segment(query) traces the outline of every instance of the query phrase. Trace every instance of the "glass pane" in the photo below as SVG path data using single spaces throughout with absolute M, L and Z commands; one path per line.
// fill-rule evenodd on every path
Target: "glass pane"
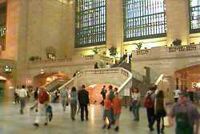
M 194 30 L 200 30 L 200 0 L 190 0 L 190 6 L 191 6 L 190 10 L 191 8 L 190 13 L 190 17 L 191 15 L 190 19 L 191 27 L 189 28 L 193 31 Z
M 105 38 L 106 20 L 106 4 L 105 0 L 77 0 L 76 7 L 76 43 L 76 47 L 79 47 L 98 44 L 103 43 L 105 42 Z
M 166 32 L 166 22 L 165 9 L 164 0 L 126 0 L 124 1 L 125 9 L 125 25 L 124 29 L 125 39 L 128 39 L 141 37 L 145 38 L 149 36 L 163 34 L 167 33 Z

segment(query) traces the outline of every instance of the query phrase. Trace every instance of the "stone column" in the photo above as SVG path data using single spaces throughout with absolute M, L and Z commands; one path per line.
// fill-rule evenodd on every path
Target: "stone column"
M 188 24 L 189 18 L 189 11 L 188 4 L 189 4 L 188 0 L 165 0 L 166 5 L 166 9 L 167 25 L 167 43 L 168 47 L 176 38 L 182 40 L 182 44 L 185 45 L 189 44 L 189 22 Z
M 66 57 L 72 57 L 74 53 L 75 44 L 74 40 L 75 42 L 75 1 L 71 1 L 67 3 L 65 11 L 67 17 L 66 18 L 66 27 L 68 27 L 64 30 L 66 30 L 65 35 L 64 35 L 67 40 L 66 41 L 63 50 L 64 48 Z
M 20 84 L 26 84 L 27 66 L 27 43 L 28 25 L 28 7 L 29 9 L 28 2 L 30 1 L 24 0 L 16 0 L 18 1 L 19 1 L 19 6 L 19 20 L 20 21 L 16 22 L 18 26 L 18 35 L 17 57 L 16 56 L 17 64 L 17 83 Z
M 122 53 L 123 39 L 123 0 L 107 0 L 107 9 L 106 7 L 107 13 L 107 18 L 106 16 L 107 22 L 107 30 L 106 41 L 107 39 L 106 45 L 108 49 L 112 46 L 116 47 L 118 51 L 118 53 Z

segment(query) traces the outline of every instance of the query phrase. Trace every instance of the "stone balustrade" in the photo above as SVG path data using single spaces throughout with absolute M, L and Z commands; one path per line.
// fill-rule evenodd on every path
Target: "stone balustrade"
M 95 58 L 93 57 L 80 57 L 82 58 L 77 59 L 79 58 L 74 59 L 70 58 L 61 59 L 49 60 L 43 60 L 29 61 L 29 68 L 34 68 L 49 67 L 55 67 L 64 66 L 79 65 L 90 64 L 88 63 L 94 64 L 95 60 Z
M 185 46 L 171 47 L 169 47 L 169 52 L 176 52 L 189 51 L 193 51 L 197 49 L 197 45 L 185 45 Z
M 132 74 L 128 71 L 122 68 L 112 68 L 108 69 L 89 69 L 81 70 L 81 71 L 77 73 L 78 74 L 69 81 L 59 88 L 59 90 L 61 90 L 65 87 L 72 88 L 70 87 L 74 86 L 78 87 L 83 84 L 89 85 L 99 83 L 108 83 L 113 84 L 117 86 L 119 86 L 119 92 L 123 92 L 123 89 L 128 88 L 130 88 L 132 85 Z
M 149 53 L 150 49 L 144 49 L 140 50 L 136 50 L 137 55 L 145 55 Z
M 167 58 L 174 58 L 183 57 L 200 56 L 200 45 L 198 44 L 194 45 L 193 43 L 192 45 L 188 45 L 173 47 L 155 47 L 150 49 L 146 49 L 133 51 L 133 60 L 150 59 Z

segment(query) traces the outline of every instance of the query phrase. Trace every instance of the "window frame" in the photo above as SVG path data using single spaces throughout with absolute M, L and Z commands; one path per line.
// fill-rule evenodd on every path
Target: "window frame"
M 192 29 L 192 8 L 194 8 L 195 7 L 199 7 L 200 10 L 200 7 L 200 5 L 199 5 L 192 7 L 191 3 L 192 1 L 193 0 L 189 0 L 188 9 L 189 7 L 189 30 L 190 34 L 195 33 L 199 33 L 200 31 L 200 25 L 199 28 L 195 29 Z M 200 12 L 199 10 L 199 15 L 200 13 Z M 200 21 L 200 18 L 199 19 Z
M 166 14 L 165 1 L 163 6 L 164 10 L 165 8 L 164 13 L 160 12 L 159 13 L 145 14 L 141 15 L 141 12 L 139 16 L 135 17 L 128 18 L 128 19 L 126 18 L 127 14 L 127 0 L 123 0 L 123 20 L 124 24 L 123 26 L 124 32 L 123 30 L 124 37 L 123 37 L 124 39 L 122 40 L 126 41 L 130 41 L 143 39 L 156 38 L 165 37 L 167 34 L 167 23 L 166 16 L 167 18 Z M 137 19 L 137 18 L 141 20 L 142 19 L 146 17 L 150 17 L 147 19 L 146 20 L 147 24 L 149 24 L 149 22 L 151 15 L 152 17 L 154 16 L 158 16 L 160 14 L 164 15 L 164 21 L 165 33 L 158 33 L 158 32 L 155 34 L 150 34 L 149 29 L 151 27 L 146 28 L 146 29 L 145 31 L 143 26 L 143 32 L 145 32 L 149 35 L 145 35 L 135 36 L 134 35 L 131 37 L 127 37 L 129 36 L 125 33 L 129 30 L 127 30 L 127 24 L 126 26 L 127 21 L 133 19 L 131 20 Z M 133 26 L 128 29 L 134 29 L 134 26 Z M 142 7 L 140 7 L 139 10 L 140 12 L 142 9 Z M 142 26 L 141 22 L 140 25 L 137 25 L 142 27 Z M 158 27 L 162 25 L 156 25 Z M 148 4 L 147 2 L 144 4 Z M 142 31 L 141 29 L 140 32 Z M 133 31 L 132 33 L 134 34 Z M 158 20 L 157 22 L 159 22 Z M 146 24 L 145 22 L 144 24 Z
M 79 4 L 79 0 L 76 0 L 75 3 L 75 48 L 88 47 L 100 45 L 102 45 L 106 44 L 107 34 L 107 27 L 106 23 L 107 19 L 107 1 L 105 0 L 105 5 L 103 5 L 91 8 L 89 10 L 79 11 L 78 11 L 80 8 L 78 4 Z M 95 9 L 94 12 L 95 10 L 98 14 L 98 16 L 102 15 L 101 14 L 100 10 L 103 6 L 105 9 L 105 17 L 104 17 L 101 19 L 99 19 L 99 17 L 97 17 L 98 21 L 99 24 L 95 24 L 90 26 L 83 27 L 82 26 L 81 31 L 78 31 L 81 29 L 76 26 L 78 25 L 84 25 L 83 21 L 82 23 L 78 20 L 81 15 L 79 14 L 83 14 L 85 12 L 92 11 L 90 10 Z M 98 37 L 94 38 L 97 40 L 94 42 L 82 44 L 80 43 L 81 37 L 78 36 L 84 36 L 88 38 L 86 39 L 89 39 L 89 36 L 85 36 L 85 34 L 80 34 L 80 32 L 86 32 L 84 31 L 96 31 L 92 33 L 94 34 L 89 34 L 92 35 L 97 35 Z M 99 41 L 100 39 L 99 35 L 100 36 L 103 36 L 104 33 L 104 37 L 105 37 L 103 41 Z M 99 30 L 102 25 L 102 31 L 101 29 L 99 33 Z M 87 13 L 88 16 L 91 14 Z M 90 23 L 89 20 L 87 24 Z M 92 28 L 90 30 L 90 27 L 94 27 Z M 100 27 L 98 28 L 93 28 L 95 27 Z M 101 35 L 100 32 L 103 32 Z M 90 36 L 91 39 L 93 37 L 91 36 Z M 103 29 L 105 29 L 105 33 L 104 31 Z M 82 5 L 83 7 L 83 2 Z M 84 20 L 83 18 L 82 21 Z M 86 3 L 88 3 L 87 1 Z M 85 29 L 87 30 L 84 30 Z

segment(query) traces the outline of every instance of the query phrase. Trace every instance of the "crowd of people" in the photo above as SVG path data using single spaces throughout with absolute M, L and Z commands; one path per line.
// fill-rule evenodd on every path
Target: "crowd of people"
M 118 88 L 111 85 L 110 84 L 107 88 L 104 84 L 100 93 L 102 97 L 101 103 L 103 110 L 103 124 L 102 128 L 105 129 L 105 128 L 110 129 L 113 125 L 115 131 L 119 131 L 120 120 L 120 116 L 122 112 L 122 105 L 129 106 L 130 111 L 133 113 L 133 119 L 136 123 L 140 121 L 140 107 L 144 106 L 146 110 L 148 123 L 149 131 L 154 131 L 154 125 L 156 122 L 156 128 L 157 134 L 164 134 L 165 122 L 168 121 L 169 125 L 175 124 L 172 122 L 176 122 L 176 134 L 198 134 L 199 122 L 200 116 L 197 108 L 192 102 L 188 93 L 177 89 L 174 92 L 174 105 L 170 108 L 166 105 L 166 101 L 164 91 L 159 89 L 155 86 L 150 87 L 143 98 L 141 97 L 140 90 L 136 87 L 129 90 L 124 90 L 124 98 L 119 97 Z M 18 86 L 14 93 L 15 104 L 20 103 L 20 114 L 24 114 L 24 108 L 26 104 L 26 98 L 32 94 L 34 98 L 34 102 L 30 109 L 31 110 L 35 109 L 36 115 L 35 120 L 33 126 L 38 127 L 42 123 L 47 126 L 49 122 L 53 117 L 53 111 L 50 102 L 55 99 L 51 99 L 51 95 L 48 93 L 44 87 L 37 88 L 31 92 L 23 85 L 20 89 Z M 80 111 L 80 117 L 81 121 L 89 121 L 88 114 L 88 106 L 90 103 L 89 97 L 89 93 L 86 89 L 86 85 L 82 85 L 80 89 L 73 87 L 70 90 L 66 87 L 59 91 L 56 90 L 58 96 L 64 111 L 66 110 L 66 106 L 70 105 L 71 114 L 70 114 L 72 121 L 76 120 L 76 113 Z

